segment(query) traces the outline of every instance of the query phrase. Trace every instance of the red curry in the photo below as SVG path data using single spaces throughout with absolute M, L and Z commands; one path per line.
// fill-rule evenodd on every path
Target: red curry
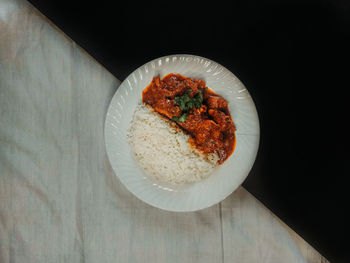
M 223 98 L 207 88 L 205 82 L 199 79 L 194 79 L 171 73 L 160 79 L 159 76 L 153 78 L 150 84 L 143 90 L 142 97 L 143 103 L 150 106 L 156 111 L 166 117 L 174 121 L 191 136 L 189 143 L 205 154 L 217 153 L 219 157 L 218 164 L 222 164 L 233 152 L 235 144 L 235 126 L 232 120 L 228 107 L 228 102 Z

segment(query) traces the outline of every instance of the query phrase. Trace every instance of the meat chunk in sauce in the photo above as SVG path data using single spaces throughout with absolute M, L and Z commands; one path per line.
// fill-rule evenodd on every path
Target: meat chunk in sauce
M 194 108 L 190 110 L 186 120 L 187 121 L 181 122 L 176 123 L 185 130 L 193 134 L 194 134 L 202 122 L 208 119 L 208 117 L 206 113 L 206 111 L 203 111 L 204 107 L 202 107 L 199 109 Z
M 213 96 L 209 95 L 207 98 L 207 104 L 209 108 L 214 109 L 218 109 L 223 110 L 227 108 L 228 104 L 228 102 L 224 99 L 221 97 L 217 96 Z
M 231 132 L 231 133 L 235 131 L 235 126 L 234 126 L 230 116 L 225 114 L 225 113 L 216 109 L 210 109 L 209 108 L 208 113 L 214 120 L 214 121 L 220 125 L 221 131 L 226 132 Z
M 214 149 L 210 149 L 217 145 L 217 142 L 222 140 L 222 135 L 221 130 L 219 125 L 212 120 L 207 120 L 203 121 L 198 127 L 199 128 L 195 130 L 194 135 L 196 139 L 196 143 L 200 146 L 204 145 L 204 147 L 203 151 L 208 153 L 213 152 Z M 210 138 L 213 140 L 208 140 L 208 138 Z
M 184 131 L 191 135 L 191 144 L 205 154 L 217 153 L 219 157 L 218 163 L 221 164 L 231 155 L 234 149 L 235 137 L 235 127 L 228 108 L 228 102 L 223 98 L 207 88 L 203 80 L 187 78 L 179 74 L 168 74 L 162 79 L 158 77 L 154 77 L 151 83 L 142 93 L 142 101 L 153 108 L 157 112 L 170 119 L 181 116 L 184 113 L 179 106 L 174 102 L 175 97 L 187 94 L 189 98 L 194 98 L 197 94 L 202 93 L 204 98 L 203 103 L 200 107 L 198 106 L 192 108 L 186 112 L 186 120 L 176 122 Z
M 153 105 L 154 110 L 155 110 L 161 114 L 171 119 L 174 117 L 177 117 L 181 115 L 181 109 L 177 106 L 174 104 L 174 100 L 163 98 L 164 99 L 160 99 L 156 102 Z

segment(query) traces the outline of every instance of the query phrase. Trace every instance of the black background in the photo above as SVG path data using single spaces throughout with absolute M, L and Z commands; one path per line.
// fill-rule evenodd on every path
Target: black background
M 349 175 L 348 166 L 349 156 L 348 139 L 349 135 L 348 96 L 346 92 L 349 87 L 350 2 L 345 0 L 325 1 L 235 1 L 231 3 L 218 1 L 205 1 L 196 3 L 188 1 L 154 2 L 148 1 L 123 3 L 112 1 L 98 1 L 91 4 L 85 1 L 49 0 L 30 0 L 30 2 L 119 79 L 123 80 L 135 69 L 152 59 L 169 54 L 194 54 L 209 58 L 227 67 L 245 84 L 255 101 L 261 124 L 261 140 L 257 161 L 243 186 L 329 260 L 333 262 L 350 262 L 350 257 L 346 250 L 349 243 L 347 237 L 349 232 L 347 211 L 349 207 L 347 200 L 349 189 L 346 180 Z

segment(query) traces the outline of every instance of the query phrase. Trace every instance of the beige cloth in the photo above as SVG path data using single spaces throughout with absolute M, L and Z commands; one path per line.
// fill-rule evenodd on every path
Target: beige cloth
M 222 262 L 318 262 L 321 257 L 299 238 L 242 188 L 218 205 L 202 211 L 190 213 L 174 213 L 162 211 L 144 204 L 127 191 L 113 173 L 106 155 L 103 134 L 103 125 L 108 104 L 120 82 L 65 36 L 33 7 L 23 0 L 0 0 L 0 263 L 31 262 L 35 263 L 46 262 Z

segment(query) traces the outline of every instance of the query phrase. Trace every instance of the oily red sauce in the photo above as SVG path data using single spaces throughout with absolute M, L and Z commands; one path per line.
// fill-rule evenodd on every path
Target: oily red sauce
M 188 111 L 187 119 L 184 122 L 176 121 L 177 124 L 191 136 L 189 143 L 200 151 L 205 154 L 217 153 L 219 157 L 218 164 L 222 164 L 233 152 L 235 144 L 235 126 L 232 120 L 228 107 L 228 102 L 222 97 L 206 87 L 205 81 L 198 79 L 194 79 L 171 73 L 160 79 L 159 76 L 153 78 L 150 84 L 142 91 L 142 102 L 149 106 L 162 115 L 170 119 L 180 117 L 183 113 L 179 106 L 174 102 L 175 96 L 181 96 L 191 89 L 190 97 L 194 97 L 201 91 L 203 95 L 203 100 L 202 105 L 198 108 L 194 107 Z

